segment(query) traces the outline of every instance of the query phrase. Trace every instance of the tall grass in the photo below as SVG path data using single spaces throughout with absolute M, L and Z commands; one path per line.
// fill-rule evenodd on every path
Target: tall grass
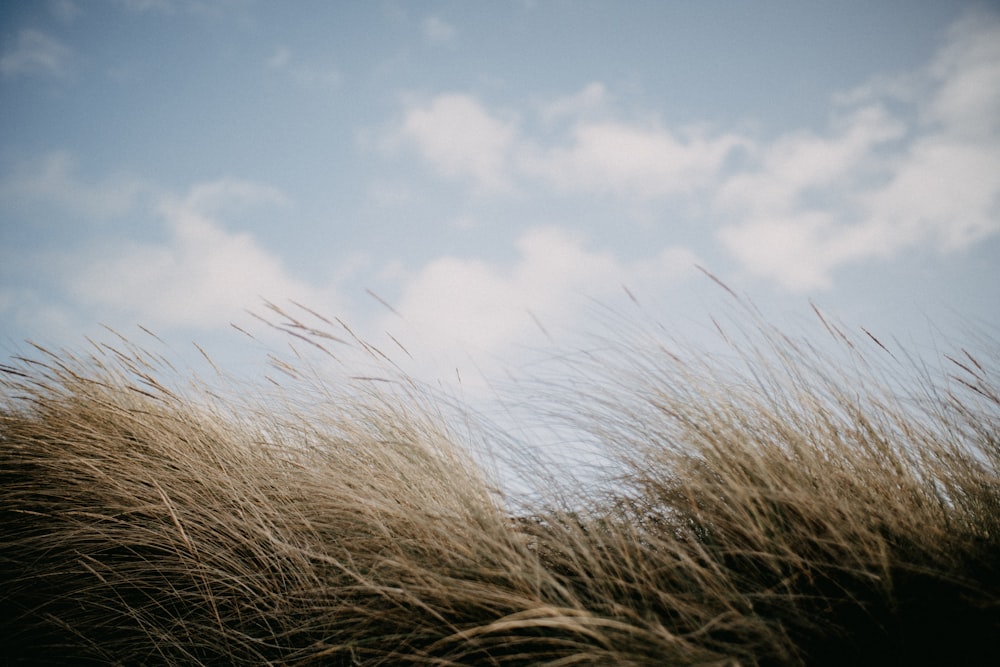
M 506 441 L 505 436 L 454 418 L 432 394 L 402 376 L 390 385 L 308 382 L 260 394 L 216 394 L 202 387 L 174 388 L 169 363 L 132 345 L 94 345 L 86 355 L 44 350 L 0 367 L 3 396 L 0 419 L 0 649 L 4 664 L 680 665 L 955 664 L 1000 658 L 1000 393 L 994 345 L 983 343 L 984 352 L 951 351 L 923 366 L 869 336 L 851 336 L 820 316 L 840 355 L 827 355 L 752 318 L 746 332 L 724 332 L 730 352 L 713 356 L 632 335 L 603 353 L 571 356 L 566 377 L 538 411 L 583 431 L 608 454 L 607 478 L 595 485 L 570 485 L 556 465 L 538 473 L 548 491 L 523 504 L 504 496 L 473 455 L 477 439 Z M 302 380 L 305 370 L 284 364 L 285 373 Z

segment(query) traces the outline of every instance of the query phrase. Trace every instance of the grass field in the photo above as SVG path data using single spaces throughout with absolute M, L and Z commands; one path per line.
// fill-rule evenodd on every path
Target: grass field
M 565 381 L 547 382 L 538 415 L 579 431 L 607 457 L 599 483 L 574 483 L 557 463 L 539 470 L 527 445 L 519 452 L 514 437 L 452 411 L 414 381 L 334 384 L 307 379 L 307 370 L 278 362 L 290 383 L 282 388 L 262 380 L 262 390 L 222 392 L 179 384 L 168 362 L 127 342 L 13 358 L 0 368 L 0 609 L 2 664 L 673 665 L 1000 664 L 1000 388 L 996 342 L 985 340 L 919 360 L 862 332 L 852 335 L 818 314 L 823 345 L 787 336 L 750 315 L 731 331 L 719 331 L 729 352 L 712 355 L 650 336 L 628 336 L 599 352 L 567 356 Z M 507 497 L 482 463 L 483 442 L 533 471 L 537 492 L 527 500 Z M 321 345 L 325 337 L 291 320 L 290 330 Z

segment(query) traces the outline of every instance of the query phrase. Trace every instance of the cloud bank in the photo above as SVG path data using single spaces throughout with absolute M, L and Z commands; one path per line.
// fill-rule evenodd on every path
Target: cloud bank
M 408 145 L 436 175 L 468 185 L 475 194 L 498 197 L 517 195 L 541 187 L 565 196 L 618 198 L 623 204 L 692 202 L 712 214 L 706 225 L 718 244 L 748 274 L 770 280 L 793 294 L 832 287 L 837 269 L 852 263 L 891 258 L 921 247 L 956 253 L 1000 231 L 1000 20 L 991 15 L 972 15 L 954 25 L 931 62 L 918 71 L 883 77 L 833 97 L 829 125 L 821 131 L 803 129 L 769 137 L 703 127 L 675 126 L 647 112 L 628 116 L 612 107 L 605 83 L 593 82 L 578 92 L 553 102 L 521 108 L 493 108 L 472 93 L 448 92 L 408 102 L 400 119 L 387 133 L 394 145 Z M 533 122 L 548 129 L 543 133 L 529 131 Z
M 492 209 L 540 212 L 488 238 L 514 247 L 506 257 L 494 247 L 477 256 L 432 248 L 419 258 L 383 257 L 371 274 L 384 277 L 394 312 L 371 323 L 370 332 L 406 332 L 398 338 L 440 360 L 433 372 L 505 357 L 574 327 L 589 299 L 621 298 L 623 286 L 645 295 L 679 292 L 701 257 L 734 259 L 736 281 L 748 276 L 795 296 L 835 287 L 841 269 L 866 262 L 890 261 L 910 253 L 960 253 L 1000 232 L 1000 21 L 994 15 L 973 15 L 953 26 L 930 61 L 914 71 L 885 74 L 831 97 L 829 117 L 816 126 L 778 132 L 752 131 L 753 119 L 734 127 L 679 122 L 625 100 L 614 81 L 594 81 L 558 96 L 494 105 L 487 94 L 460 90 L 400 93 L 398 113 L 372 130 L 354 127 L 362 151 L 375 146 L 359 173 L 378 174 L 359 186 L 377 205 L 406 213 L 428 182 L 441 182 L 459 203 L 438 221 L 456 235 L 479 231 Z M 9 210 L 42 205 L 62 208 L 96 230 L 85 248 L 59 253 L 3 255 L 58 283 L 65 301 L 89 313 L 115 313 L 158 328 L 219 329 L 265 299 L 299 301 L 327 314 L 356 309 L 338 283 L 322 284 L 294 272 L 293 258 L 279 256 L 239 223 L 240 206 L 278 210 L 298 204 L 264 182 L 220 178 L 170 190 L 131 173 L 81 180 L 72 153 L 59 150 L 15 166 L 0 180 L 0 198 Z M 24 30 L 0 56 L 0 75 L 7 78 L 65 76 L 69 69 L 69 50 L 46 34 Z M 572 231 L 572 211 L 594 206 L 602 211 L 642 207 L 656 242 L 632 255 L 610 235 L 602 239 Z M 259 54 L 252 66 L 308 89 L 342 86 L 338 69 L 318 66 L 281 45 Z M 29 308 L 54 327 L 68 320 L 42 302 L 40 292 L 10 284 L 0 292 L 0 312 L 6 316 Z M 418 28 L 425 44 L 443 45 L 459 41 L 459 30 L 439 17 L 428 17 Z M 681 238 L 671 225 L 690 212 L 683 224 L 699 228 Z M 132 8 L 151 11 L 171 4 L 138 2 Z M 389 162 L 417 169 L 383 174 Z M 627 218 L 614 233 L 629 234 Z
M 71 50 L 57 39 L 43 32 L 32 29 L 22 29 L 18 34 L 13 45 L 0 54 L 0 74 L 5 78 L 40 75 L 45 76 L 61 77 L 67 75 Z

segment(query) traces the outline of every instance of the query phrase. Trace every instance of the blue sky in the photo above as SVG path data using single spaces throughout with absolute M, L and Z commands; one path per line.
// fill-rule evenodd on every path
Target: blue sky
M 223 364 L 250 364 L 230 323 L 259 332 L 263 300 L 300 303 L 344 322 L 379 346 L 396 349 L 421 378 L 487 376 L 518 372 L 531 350 L 571 345 L 605 307 L 628 318 L 632 293 L 647 316 L 683 336 L 700 337 L 726 295 L 694 266 L 707 268 L 781 324 L 809 318 L 811 300 L 850 328 L 932 351 L 938 336 L 1000 323 L 1000 11 L 995 4 L 958 2 L 571 2 L 269 2 L 246 0 L 5 1 L 0 8 L 0 345 L 11 355 L 27 340 L 78 347 L 86 336 L 105 338 L 104 324 L 133 338 L 145 325 L 177 351 L 197 341 Z

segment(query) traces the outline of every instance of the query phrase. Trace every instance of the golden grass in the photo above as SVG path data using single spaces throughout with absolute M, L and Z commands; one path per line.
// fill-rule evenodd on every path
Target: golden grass
M 621 342 L 604 354 L 570 357 L 567 379 L 539 412 L 588 432 L 613 461 L 602 484 L 561 486 L 558 466 L 539 473 L 551 492 L 527 503 L 507 502 L 473 457 L 474 438 L 504 437 L 449 418 L 430 393 L 403 378 L 382 392 L 371 383 L 333 388 L 319 381 L 253 398 L 168 388 L 169 364 L 133 346 L 95 346 L 87 357 L 45 351 L 0 367 L 4 403 L 0 407 L 0 648 L 4 664 L 680 665 L 959 664 L 1000 656 L 1000 396 L 994 351 L 948 353 L 936 375 L 909 361 L 900 364 L 874 337 L 854 338 L 822 319 L 844 354 L 833 359 L 754 320 L 747 335 L 726 334 L 732 353 L 724 358 L 667 350 L 665 341 Z

